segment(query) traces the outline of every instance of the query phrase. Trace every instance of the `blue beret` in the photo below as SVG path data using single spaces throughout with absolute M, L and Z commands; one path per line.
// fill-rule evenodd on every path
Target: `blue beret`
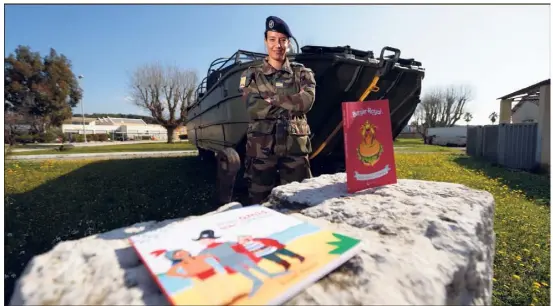
M 266 31 L 273 31 L 281 33 L 287 35 L 288 37 L 292 37 L 292 34 L 288 26 L 283 20 L 278 17 L 274 16 L 269 16 L 266 20 Z

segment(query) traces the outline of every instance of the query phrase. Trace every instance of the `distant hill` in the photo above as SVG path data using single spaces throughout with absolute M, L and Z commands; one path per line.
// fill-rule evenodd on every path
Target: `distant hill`
M 95 113 L 89 114 L 85 113 L 84 116 L 88 118 L 99 118 L 106 117 L 119 118 L 140 119 L 144 120 L 147 124 L 158 124 L 158 123 L 153 117 L 140 115 L 131 114 L 111 113 Z M 74 116 L 79 116 L 76 114 L 74 114 Z

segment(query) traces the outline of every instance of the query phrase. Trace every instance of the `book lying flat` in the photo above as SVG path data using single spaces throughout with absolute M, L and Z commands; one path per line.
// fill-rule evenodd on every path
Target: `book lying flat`
M 132 236 L 129 240 L 171 304 L 176 305 L 275 305 L 282 304 L 344 263 L 358 252 L 361 244 L 360 240 L 322 228 L 262 206 L 249 206 L 168 225 L 159 229 Z

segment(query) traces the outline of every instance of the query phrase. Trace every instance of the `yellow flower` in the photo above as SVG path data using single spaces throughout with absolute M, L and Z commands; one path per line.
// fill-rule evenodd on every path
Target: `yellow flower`
M 519 276 L 515 274 L 511 276 L 513 277 L 513 278 L 517 280 L 520 280 L 520 276 Z

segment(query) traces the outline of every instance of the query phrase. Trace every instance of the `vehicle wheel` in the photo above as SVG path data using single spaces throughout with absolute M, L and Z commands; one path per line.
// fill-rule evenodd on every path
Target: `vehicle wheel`
M 241 162 L 240 164 L 240 168 L 238 171 L 235 183 L 235 192 L 238 193 L 248 193 L 248 188 L 246 180 L 244 179 L 245 167 L 245 160 L 246 162 L 245 148 L 246 144 L 244 140 L 236 147 L 236 151 L 238 154 Z
M 217 176 L 216 181 L 218 201 L 218 206 L 226 204 L 232 201 L 233 192 L 237 174 L 241 165 L 240 158 L 237 152 L 232 148 L 225 148 L 217 153 L 216 157 L 217 163 Z
M 214 153 L 212 151 L 204 149 L 198 148 L 198 156 L 202 162 L 208 162 L 213 161 L 214 157 Z

